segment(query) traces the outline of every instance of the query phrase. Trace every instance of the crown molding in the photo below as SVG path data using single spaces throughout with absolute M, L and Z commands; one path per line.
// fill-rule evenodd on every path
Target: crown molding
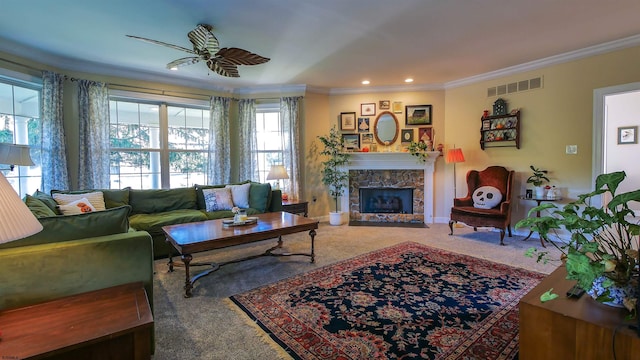
M 402 85 L 380 86 L 376 86 L 372 87 L 368 86 L 355 88 L 333 88 L 329 89 L 329 94 L 332 95 L 358 94 L 362 94 L 386 92 L 404 92 L 425 91 L 444 90 L 444 84 L 423 84 L 421 85 Z
M 546 67 L 563 63 L 627 48 L 640 45 L 640 34 L 633 36 L 577 50 L 521 64 L 498 70 L 465 78 L 448 82 L 444 84 L 444 88 L 448 89 L 468 85 L 475 83 L 512 75 L 523 72 L 535 70 Z

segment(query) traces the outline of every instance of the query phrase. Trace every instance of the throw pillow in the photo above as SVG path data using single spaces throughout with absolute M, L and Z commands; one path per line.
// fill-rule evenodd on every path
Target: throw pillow
M 61 215 L 57 207 L 58 207 L 58 203 L 49 194 L 36 190 L 32 196 L 37 199 L 41 201 L 46 205 L 57 215 Z
M 250 191 L 250 195 L 249 199 L 250 207 L 257 210 L 261 213 L 264 213 L 269 208 L 271 199 L 271 185 L 268 183 L 251 183 Z
M 496 188 L 491 186 L 481 186 L 475 190 L 472 197 L 474 204 L 475 208 L 487 209 L 491 209 L 495 207 L 500 203 L 502 199 L 502 195 L 500 191 Z
M 53 193 L 52 196 L 56 202 L 60 205 L 67 205 L 70 203 L 84 198 L 91 203 L 91 204 L 95 209 L 95 211 L 102 211 L 106 209 L 103 192 L 97 191 L 95 192 L 86 193 L 80 194 L 73 194 Z
M 207 189 L 203 190 L 207 212 L 223 210 L 231 210 L 233 207 L 232 194 L 230 188 L 214 188 L 212 189 Z
M 42 201 L 36 197 L 29 195 L 25 195 L 24 201 L 27 206 L 36 218 L 40 218 L 58 215 Z
M 251 184 L 249 183 L 239 185 L 226 185 L 226 187 L 231 189 L 233 204 L 240 208 L 250 208 L 249 201 L 249 196 Z
M 60 205 L 59 208 L 63 215 L 72 215 L 92 212 L 96 212 L 96 209 L 87 198 L 83 198 L 78 200 L 77 200 L 65 205 Z

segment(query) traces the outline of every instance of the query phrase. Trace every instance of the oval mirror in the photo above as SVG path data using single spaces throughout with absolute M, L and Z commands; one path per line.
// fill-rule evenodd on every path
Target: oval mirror
M 398 135 L 399 129 L 399 124 L 397 119 L 394 114 L 388 111 L 384 111 L 377 116 L 376 121 L 374 128 L 374 135 L 378 143 L 382 145 L 392 145 L 396 140 Z

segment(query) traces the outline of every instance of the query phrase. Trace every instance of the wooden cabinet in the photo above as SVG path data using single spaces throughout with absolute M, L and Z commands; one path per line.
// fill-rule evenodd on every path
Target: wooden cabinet
M 578 299 L 567 298 L 566 293 L 575 283 L 575 281 L 566 280 L 566 270 L 562 265 L 546 278 L 536 287 L 521 299 L 519 306 L 519 359 L 524 360 L 555 359 L 601 359 L 636 360 L 640 358 L 640 336 L 631 328 L 637 322 L 624 319 L 628 313 L 625 309 L 613 307 L 596 302 L 587 293 Z M 544 303 L 540 302 L 540 295 L 551 289 L 560 297 Z
M 480 141 L 480 145 L 483 150 L 488 147 L 513 147 L 520 148 L 520 112 L 518 111 L 514 114 L 498 115 L 483 117 L 481 118 Z

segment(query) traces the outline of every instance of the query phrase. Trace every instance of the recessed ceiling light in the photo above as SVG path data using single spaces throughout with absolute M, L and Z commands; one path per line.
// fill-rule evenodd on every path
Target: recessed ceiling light
M 170 68 L 170 70 L 175 71 L 179 70 L 178 69 L 178 67 L 176 66 L 174 66 Z
M 364 80 L 361 82 L 363 85 L 367 85 L 370 84 L 370 81 L 368 80 Z
M 414 81 L 414 79 L 412 78 L 408 78 L 404 80 L 406 83 L 410 83 Z

